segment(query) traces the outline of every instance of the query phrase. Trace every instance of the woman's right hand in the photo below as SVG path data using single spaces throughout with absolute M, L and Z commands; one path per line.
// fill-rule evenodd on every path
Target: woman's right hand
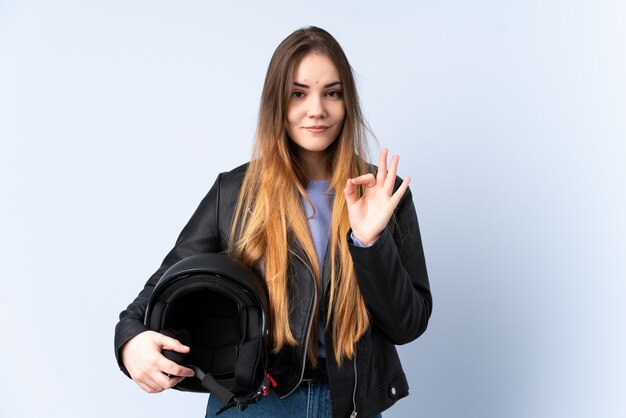
M 165 349 L 187 354 L 191 348 L 184 345 L 177 340 L 154 331 L 144 331 L 127 341 L 121 349 L 121 358 L 123 363 L 133 380 L 145 391 L 149 393 L 157 393 L 174 386 L 185 378 L 194 376 L 193 370 L 179 365 L 163 356 L 161 351 Z

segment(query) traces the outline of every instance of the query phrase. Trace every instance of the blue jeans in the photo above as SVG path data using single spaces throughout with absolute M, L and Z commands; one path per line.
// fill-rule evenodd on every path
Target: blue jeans
M 240 411 L 236 408 L 229 409 L 220 414 L 218 418 L 242 418 L 246 417 L 265 418 L 285 417 L 294 418 L 332 418 L 332 405 L 330 399 L 330 393 L 328 383 L 316 382 L 304 383 L 287 398 L 280 399 L 274 391 L 270 390 L 268 396 L 263 397 L 255 404 L 248 405 L 244 411 Z M 205 418 L 214 417 L 217 410 L 219 410 L 222 406 L 221 402 L 214 396 L 210 396 L 208 401 Z M 380 414 L 373 418 L 382 418 Z

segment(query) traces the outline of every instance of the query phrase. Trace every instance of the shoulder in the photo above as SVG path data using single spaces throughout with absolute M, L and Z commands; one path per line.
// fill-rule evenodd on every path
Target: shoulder
M 218 176 L 212 188 L 214 191 L 214 195 L 213 195 L 217 202 L 218 212 L 223 213 L 233 213 L 241 190 L 244 178 L 250 163 L 248 162 L 229 171 L 221 172 Z
M 250 163 L 246 161 L 246 163 L 232 169 L 232 170 L 220 173 L 217 180 L 219 187 L 222 192 L 227 191 L 233 190 L 238 191 L 241 187 L 244 178 Z
M 220 178 L 221 176 L 222 181 L 228 180 L 232 181 L 243 177 L 247 171 L 250 165 L 250 161 L 240 165 L 232 169 L 232 170 L 220 173 Z

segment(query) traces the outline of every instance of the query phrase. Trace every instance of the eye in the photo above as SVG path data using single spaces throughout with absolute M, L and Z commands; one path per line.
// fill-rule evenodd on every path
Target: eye
M 339 90 L 331 90 L 326 93 L 327 96 L 333 99 L 340 99 L 342 96 L 342 92 Z
M 294 90 L 296 91 L 292 91 L 291 96 L 292 97 L 296 99 L 300 99 L 304 97 L 304 93 L 302 91 Z

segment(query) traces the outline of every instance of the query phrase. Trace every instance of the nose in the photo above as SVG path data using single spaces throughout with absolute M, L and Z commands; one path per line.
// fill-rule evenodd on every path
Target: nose
M 326 117 L 326 112 L 322 98 L 317 95 L 309 95 L 309 101 L 307 109 L 307 116 L 310 118 L 322 118 Z

